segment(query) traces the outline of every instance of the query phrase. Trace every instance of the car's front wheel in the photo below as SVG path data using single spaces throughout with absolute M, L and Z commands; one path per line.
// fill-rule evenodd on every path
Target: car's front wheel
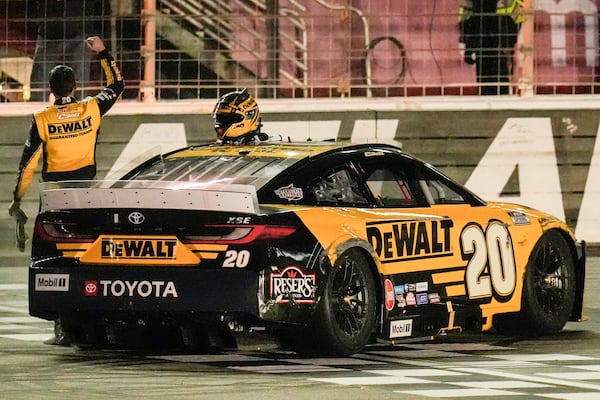
M 524 277 L 521 312 L 515 314 L 499 315 L 494 317 L 494 326 L 500 333 L 513 335 L 536 336 L 558 332 L 562 329 L 568 320 L 574 303 L 576 290 L 576 280 L 574 259 L 565 238 L 557 231 L 549 231 L 543 235 L 534 248 L 531 254 Z
M 348 355 L 360 352 L 370 340 L 376 323 L 376 297 L 374 278 L 365 255 L 358 249 L 350 249 L 340 256 L 328 277 L 318 309 L 314 326 L 315 332 L 314 343 L 320 353 L 339 355 Z

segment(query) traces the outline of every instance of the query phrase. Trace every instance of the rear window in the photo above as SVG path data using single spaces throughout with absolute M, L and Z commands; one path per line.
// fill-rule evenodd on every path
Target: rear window
M 156 181 L 189 182 L 208 184 L 242 184 L 251 185 L 258 189 L 274 177 L 299 160 L 295 159 L 274 157 L 229 156 L 209 156 L 205 157 L 168 157 L 142 171 L 135 176 L 132 180 Z

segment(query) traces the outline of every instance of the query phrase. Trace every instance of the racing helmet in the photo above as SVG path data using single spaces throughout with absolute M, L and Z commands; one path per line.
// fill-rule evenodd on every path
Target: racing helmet
M 246 88 L 231 92 L 224 95 L 219 99 L 213 111 L 213 118 L 215 118 L 215 123 L 214 127 L 218 138 L 225 142 L 244 142 L 250 140 L 260 128 L 259 110 L 258 105 L 254 98 L 248 93 Z

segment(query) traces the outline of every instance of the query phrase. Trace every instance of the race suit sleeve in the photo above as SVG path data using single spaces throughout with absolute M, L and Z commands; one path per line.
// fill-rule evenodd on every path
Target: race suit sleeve
M 43 150 L 42 141 L 39 135 L 35 120 L 32 120 L 32 124 L 29 133 L 27 141 L 26 141 L 19 165 L 16 185 L 13 194 L 13 199 L 16 201 L 20 201 L 24 196 L 28 188 L 31 183 L 41 155 Z
M 121 72 L 118 67 L 116 62 L 106 49 L 99 53 L 102 68 L 106 77 L 107 85 L 100 93 L 95 96 L 100 110 L 100 114 L 103 115 L 114 105 L 118 98 L 122 93 L 124 89 L 124 81 Z

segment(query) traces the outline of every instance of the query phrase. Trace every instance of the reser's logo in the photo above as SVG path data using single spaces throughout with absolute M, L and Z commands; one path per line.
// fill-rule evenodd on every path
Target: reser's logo
M 142 224 L 145 220 L 145 216 L 140 212 L 135 211 L 137 212 L 133 212 L 128 215 L 128 220 L 133 224 L 137 225 Z
M 289 266 L 283 270 L 280 274 L 273 273 L 270 280 L 271 286 L 271 297 L 275 299 L 276 303 L 281 304 L 292 302 L 299 304 L 307 304 L 314 303 L 316 287 L 315 274 L 304 274 L 302 270 L 294 266 Z

